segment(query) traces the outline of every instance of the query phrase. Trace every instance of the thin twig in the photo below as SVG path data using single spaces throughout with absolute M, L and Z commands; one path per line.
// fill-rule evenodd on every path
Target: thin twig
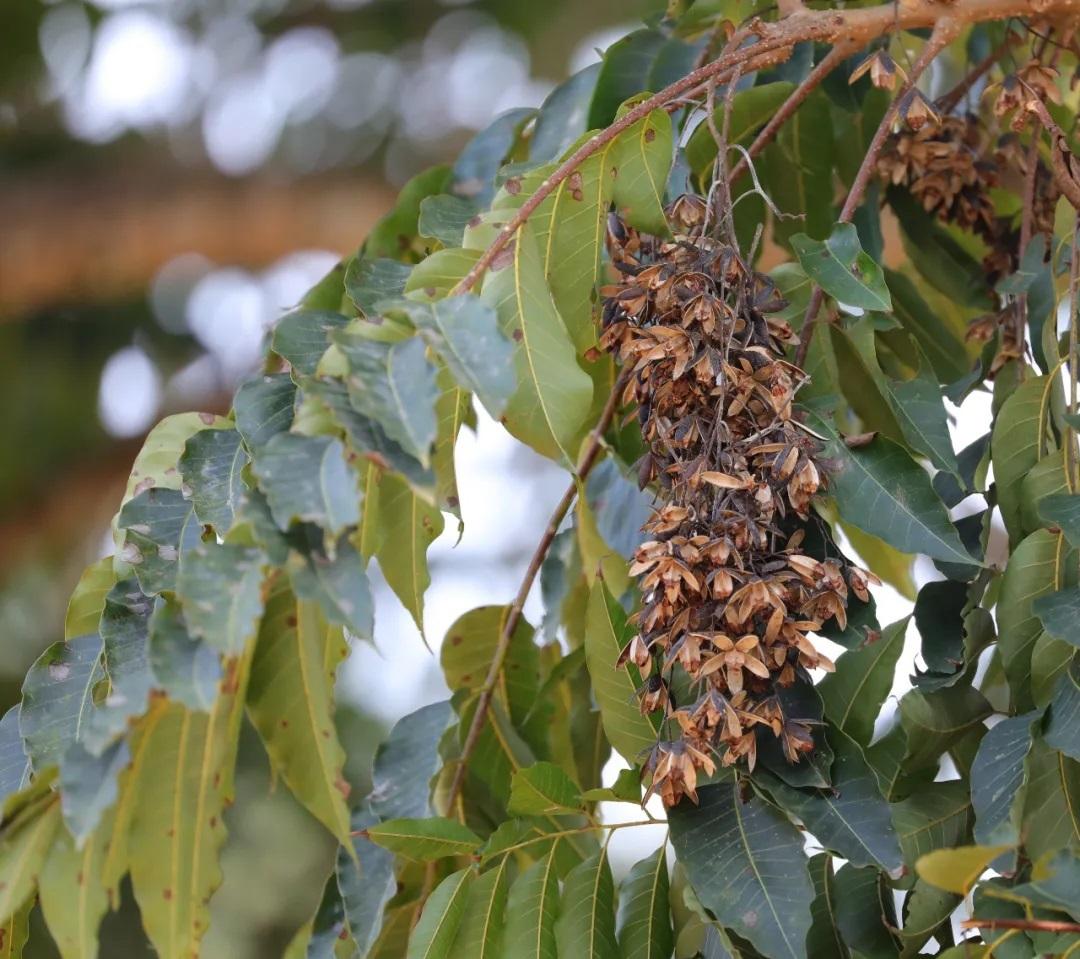
M 938 99 L 937 106 L 942 115 L 951 113 L 972 88 L 1000 59 L 1007 52 L 1014 42 L 1014 37 L 1010 32 L 1005 39 L 971 69 L 967 75 L 951 90 Z
M 1080 169 L 1074 170 L 1072 162 L 1075 158 L 1070 149 L 1067 135 L 1053 118 L 1040 98 L 1033 94 L 1025 104 L 1026 109 L 1036 114 L 1042 126 L 1048 131 L 1051 142 L 1051 161 L 1052 169 L 1059 187 L 1072 206 L 1080 211 Z
M 856 211 L 875 172 L 877 160 L 905 98 L 914 88 L 921 75 L 942 49 L 957 35 L 960 24 L 952 18 L 942 18 L 936 24 L 932 34 L 915 62 L 910 68 L 908 77 L 889 105 L 876 130 L 851 186 L 838 218 L 840 223 L 849 223 Z M 804 364 L 816 325 L 815 320 L 823 299 L 821 288 L 816 286 L 801 326 L 799 346 L 795 358 L 795 365 L 800 367 Z
M 575 501 L 579 486 L 585 480 L 597 461 L 603 445 L 603 437 L 614 416 L 633 367 L 627 365 L 620 373 L 596 425 L 592 431 L 576 468 L 575 476 L 554 511 L 534 552 L 522 581 L 503 624 L 484 683 L 480 691 L 475 711 L 465 739 L 446 801 L 447 808 L 452 809 L 463 788 L 469 760 L 478 743 L 509 649 L 511 640 L 536 577 L 561 524 Z
M 1078 393 L 1078 339 L 1077 322 L 1080 312 L 1077 300 L 1080 292 L 1080 252 L 1077 248 L 1080 237 L 1080 211 L 1075 216 L 1070 255 L 1069 302 L 1069 330 L 1068 353 L 1070 378 L 1068 411 L 1071 417 L 1075 417 L 1077 411 Z M 1077 492 L 1078 480 L 1076 465 L 1076 431 L 1071 422 L 1066 420 L 1065 435 L 1065 456 L 1066 484 L 1071 493 Z
M 761 130 L 747 149 L 749 160 L 745 157 L 741 158 L 732 170 L 730 178 L 733 183 L 747 170 L 750 160 L 757 157 L 772 141 L 782 126 L 831 72 L 857 48 L 853 45 L 841 43 L 831 49 L 794 90 Z
M 1064 921 L 1033 919 L 979 918 L 972 918 L 961 922 L 962 928 L 979 928 L 993 930 L 1000 929 L 1030 931 L 1063 932 L 1080 933 L 1080 923 Z
M 1027 153 L 1022 207 L 1021 228 L 1018 253 L 1018 262 L 1022 262 L 1032 236 L 1034 213 L 1034 204 L 1039 158 L 1039 140 L 1041 132 L 1041 125 L 1037 120 L 1032 127 L 1032 140 Z M 1014 336 L 1019 359 L 1018 374 L 1020 381 L 1024 381 L 1026 368 L 1024 360 L 1026 349 L 1026 331 L 1028 312 L 1028 297 L 1025 291 L 1018 296 L 1014 305 Z

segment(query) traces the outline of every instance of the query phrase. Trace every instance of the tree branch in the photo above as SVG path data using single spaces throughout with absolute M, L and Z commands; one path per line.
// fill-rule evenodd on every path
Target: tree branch
M 1080 0 L 1041 0 L 1036 11 L 1035 0 L 955 0 L 943 15 L 940 0 L 912 0 L 902 5 L 889 3 L 863 9 L 804 11 L 771 23 L 754 21 L 748 30 L 758 37 L 758 42 L 741 48 L 695 70 L 635 106 L 621 118 L 586 141 L 550 175 L 511 218 L 450 295 L 459 295 L 470 291 L 539 205 L 588 158 L 644 117 L 691 90 L 703 87 L 713 80 L 719 81 L 726 73 L 742 63 L 745 72 L 787 60 L 796 44 L 808 41 L 845 43 L 856 49 L 877 36 L 917 27 L 934 27 L 936 36 L 945 22 L 957 31 L 962 25 L 1038 13 L 1042 18 L 1080 13 Z
M 972 68 L 962 81 L 938 100 L 937 105 L 942 113 L 950 113 L 967 94 L 978 80 L 989 71 L 1012 45 L 1015 40 L 1011 34 L 982 60 Z
M 1065 932 L 1080 933 L 1080 923 L 1064 921 L 1032 919 L 978 918 L 972 918 L 961 922 L 962 928 L 980 928 L 992 930 L 1001 929 L 1028 931 Z
M 576 468 L 576 474 L 554 511 L 534 552 L 502 628 L 485 681 L 481 689 L 474 714 L 466 736 L 446 801 L 447 810 L 452 810 L 463 788 L 469 760 L 477 745 L 510 646 L 511 640 L 536 577 L 562 523 L 574 503 L 580 485 L 587 477 L 598 460 L 603 444 L 603 437 L 617 410 L 620 398 L 629 380 L 632 367 L 626 366 L 619 374 L 599 419 L 591 433 Z
M 1068 137 L 1050 114 L 1042 100 L 1033 94 L 1026 103 L 1025 108 L 1037 116 L 1041 124 L 1049 132 L 1051 143 L 1051 165 L 1057 184 L 1074 209 L 1080 210 L 1080 164 L 1075 163 L 1075 156 L 1069 147 Z

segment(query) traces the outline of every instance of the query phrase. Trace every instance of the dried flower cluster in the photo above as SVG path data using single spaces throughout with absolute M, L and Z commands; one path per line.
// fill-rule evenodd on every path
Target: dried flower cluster
M 831 617 L 845 625 L 848 588 L 865 600 L 869 574 L 834 560 L 820 561 L 801 551 L 812 497 L 824 483 L 815 458 L 818 444 L 793 416 L 791 402 L 805 375 L 783 358 L 783 347 L 796 339 L 788 324 L 770 315 L 786 305 L 769 278 L 748 268 L 735 250 L 706 234 L 704 200 L 684 195 L 667 210 L 675 237 L 669 241 L 638 234 L 613 217 L 608 240 L 621 283 L 605 289 L 603 345 L 633 370 L 624 400 L 636 403 L 647 449 L 638 474 L 642 485 L 655 481 L 662 501 L 644 527 L 650 538 L 638 550 L 630 571 L 639 578 L 644 603 L 635 618 L 638 632 L 623 651 L 618 665 L 635 664 L 645 678 L 640 691 L 642 712 L 664 711 L 669 738 L 659 741 L 645 764 L 654 791 L 670 806 L 686 794 L 696 801 L 696 776 L 745 758 L 753 768 L 759 730 L 778 736 L 787 759 L 794 763 L 815 747 L 808 721 L 785 715 L 776 691 L 815 667 L 833 668 L 808 637 Z M 677 667 L 689 676 L 692 701 L 674 703 L 670 692 Z

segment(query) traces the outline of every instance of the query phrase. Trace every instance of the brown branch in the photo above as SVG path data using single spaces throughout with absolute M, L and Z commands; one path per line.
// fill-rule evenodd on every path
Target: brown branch
M 1080 923 L 1064 921 L 1032 919 L 978 918 L 974 918 L 961 921 L 961 926 L 966 929 L 977 928 L 993 930 L 1002 929 L 1011 930 L 1080 933 Z
M 1070 149 L 1068 138 L 1063 129 L 1053 119 L 1042 100 L 1033 94 L 1025 104 L 1025 108 L 1037 116 L 1042 126 L 1048 131 L 1051 141 L 1051 166 L 1059 188 L 1074 208 L 1080 211 L 1080 164 L 1076 163 L 1075 156 Z
M 804 11 L 772 23 L 753 21 L 748 28 L 759 40 L 694 70 L 634 107 L 621 118 L 586 141 L 549 176 L 511 218 L 450 295 L 459 295 L 470 291 L 539 205 L 588 158 L 644 117 L 691 90 L 704 86 L 742 63 L 746 72 L 786 60 L 797 43 L 819 41 L 836 44 L 843 42 L 857 48 L 872 39 L 888 33 L 920 27 L 935 27 L 935 36 L 941 36 L 941 24 L 950 24 L 954 31 L 967 24 L 1027 15 L 1035 12 L 1032 0 L 957 0 L 948 6 L 948 16 L 943 16 L 939 0 L 912 0 L 902 5 L 890 3 L 860 9 Z M 1043 0 L 1038 12 L 1043 18 L 1080 12 L 1080 0 Z
M 747 149 L 750 159 L 756 158 L 772 141 L 782 126 L 831 72 L 856 49 L 853 45 L 841 43 L 831 49 L 827 55 L 818 63 L 795 89 L 761 130 Z M 730 178 L 732 183 L 747 170 L 749 164 L 746 157 L 742 157 L 731 171 Z
M 856 211 L 875 172 L 878 157 L 892 128 L 904 99 L 914 88 L 920 76 L 943 48 L 954 39 L 960 27 L 959 22 L 950 17 L 938 20 L 932 34 L 909 72 L 908 77 L 889 105 L 874 134 L 854 179 L 838 218 L 839 223 L 849 223 Z M 823 297 L 820 287 L 816 287 L 805 315 L 800 332 L 800 340 L 794 365 L 802 367 L 805 362 L 811 340 L 816 327 L 815 318 L 820 308 Z
M 1018 255 L 1018 263 L 1022 261 L 1031 239 L 1033 229 L 1034 205 L 1039 159 L 1039 139 L 1041 131 L 1040 125 L 1037 121 L 1033 124 L 1032 139 L 1027 152 L 1022 209 L 1021 228 Z M 1014 337 L 1019 356 L 1018 373 L 1021 382 L 1025 377 L 1026 331 L 1028 312 L 1028 298 L 1026 293 L 1022 293 L 1014 304 L 1015 314 Z
M 632 368 L 628 365 L 620 373 L 596 425 L 589 436 L 587 444 L 577 464 L 575 476 L 555 509 L 533 554 L 523 579 L 506 617 L 466 736 L 446 801 L 447 809 L 452 810 L 463 788 L 469 760 L 478 743 L 510 645 L 511 640 L 536 577 L 560 526 L 574 503 L 579 486 L 587 477 L 598 460 L 603 444 L 603 437 L 615 414 Z
M 942 114 L 950 113 L 967 94 L 979 79 L 987 73 L 1000 59 L 1014 43 L 1014 38 L 1011 33 L 984 58 L 975 65 L 963 79 L 950 91 L 938 99 L 937 106 Z

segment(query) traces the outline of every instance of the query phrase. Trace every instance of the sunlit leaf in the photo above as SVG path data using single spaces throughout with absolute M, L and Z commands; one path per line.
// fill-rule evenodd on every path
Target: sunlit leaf
M 575 784 L 559 766 L 549 762 L 538 762 L 513 774 L 508 812 L 514 815 L 541 815 L 569 811 L 577 811 L 581 803 L 580 794 Z
M 437 817 L 418 819 L 389 819 L 371 826 L 365 833 L 372 841 L 385 848 L 413 860 L 426 861 L 457 855 L 470 855 L 482 844 L 480 838 L 468 828 L 455 820 Z

